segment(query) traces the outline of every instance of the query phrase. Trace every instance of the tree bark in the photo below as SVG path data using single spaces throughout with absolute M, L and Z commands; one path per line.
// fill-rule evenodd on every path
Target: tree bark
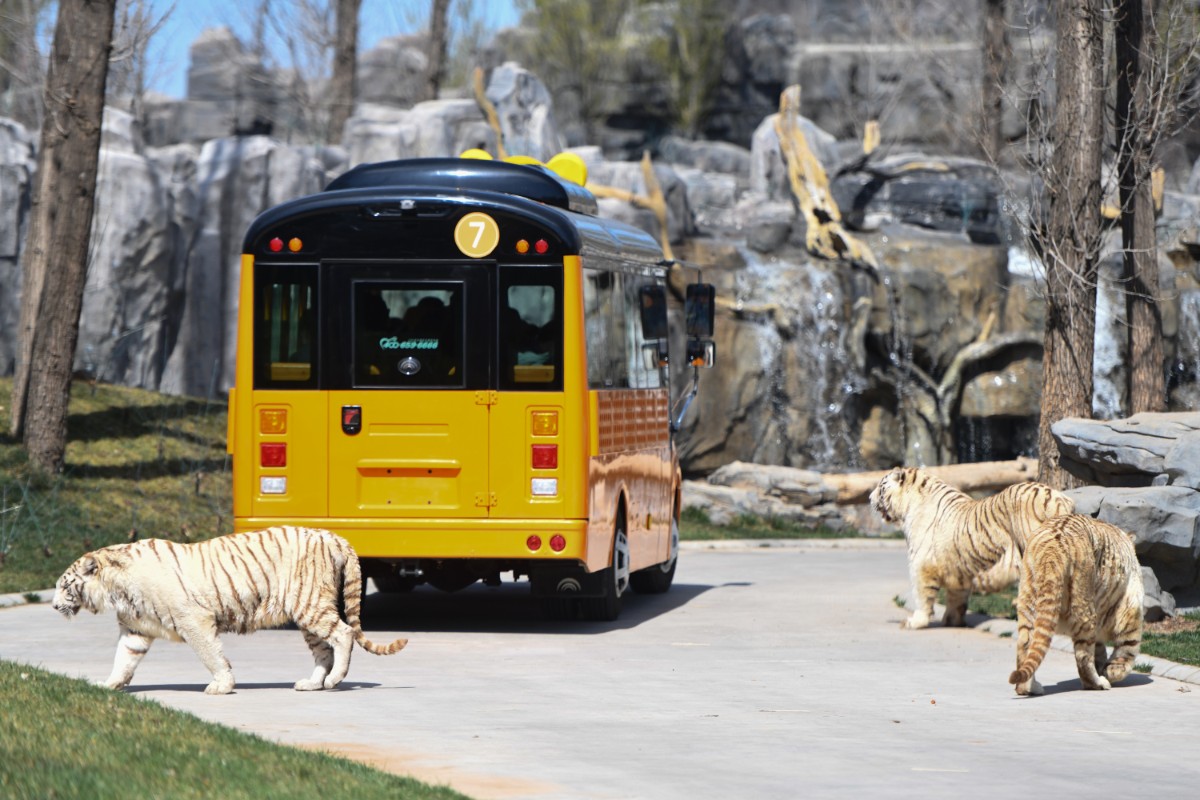
M 451 0 L 433 0 L 431 8 L 430 25 L 430 35 L 428 53 L 428 64 L 426 76 L 425 99 L 430 100 L 437 99 L 444 71 L 448 46 L 448 11 Z
M 24 273 L 20 320 L 21 346 L 15 377 L 12 404 L 12 434 L 22 436 L 32 465 L 45 472 L 61 472 L 66 443 L 67 406 L 86 276 L 106 84 L 116 0 L 60 0 L 45 92 L 45 109 L 26 247 L 22 255 Z
M 1117 0 L 1115 4 L 1115 34 L 1117 77 L 1115 118 L 1117 127 L 1120 220 L 1123 254 L 1123 277 L 1127 314 L 1130 326 L 1129 413 L 1166 410 L 1166 387 L 1162 341 L 1162 323 L 1158 300 L 1159 287 L 1152 187 L 1153 147 L 1156 126 L 1150 106 L 1152 63 L 1154 49 L 1153 0 Z
M 1053 423 L 1065 417 L 1090 418 L 1092 408 L 1096 286 L 1101 239 L 1100 218 L 1100 185 L 1104 98 L 1103 62 L 1104 26 L 1102 0 L 1072 0 L 1056 6 L 1056 101 L 1052 131 L 1053 151 L 1044 177 L 1049 200 L 1048 230 L 1043 250 L 1047 281 L 1043 371 L 1042 408 L 1039 425 L 1039 480 L 1057 488 L 1074 487 L 1081 482 L 1060 467 L 1056 444 L 1050 431 Z
M 358 43 L 358 22 L 361 0 L 336 0 L 336 33 L 333 66 L 330 88 L 331 96 L 329 134 L 332 142 L 342 142 L 345 126 L 352 114 L 357 94 L 356 66 Z
M 1012 52 L 1007 33 L 1006 10 L 1006 0 L 985 0 L 983 18 L 983 56 L 984 64 L 981 95 L 982 99 L 982 143 L 985 157 L 993 163 L 998 163 L 1004 143 L 1003 126 L 1003 93 Z

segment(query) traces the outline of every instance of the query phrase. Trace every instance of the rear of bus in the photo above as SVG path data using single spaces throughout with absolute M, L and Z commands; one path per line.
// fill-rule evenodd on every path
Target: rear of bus
M 423 582 L 451 591 L 509 570 L 534 578 L 535 588 L 553 592 L 567 576 L 579 574 L 575 589 L 611 562 L 612 532 L 599 536 L 590 518 L 612 519 L 610 508 L 596 515 L 594 393 L 589 393 L 580 253 L 605 225 L 572 211 L 573 191 L 541 170 L 496 163 L 431 159 L 358 167 L 323 191 L 264 212 L 248 231 L 243 247 L 236 388 L 231 391 L 229 447 L 234 456 L 234 529 L 247 531 L 284 523 L 328 528 L 349 539 L 376 585 L 385 590 L 404 590 Z M 650 269 L 659 255 L 651 239 L 630 229 L 609 249 Z M 652 490 L 669 505 L 677 468 L 665 437 Z

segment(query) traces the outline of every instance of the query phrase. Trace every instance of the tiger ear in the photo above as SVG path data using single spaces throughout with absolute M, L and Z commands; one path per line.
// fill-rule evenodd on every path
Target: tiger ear
M 85 556 L 81 559 L 82 565 L 81 573 L 85 576 L 89 576 L 97 572 L 98 568 L 98 563 L 96 559 L 89 555 L 90 556 Z

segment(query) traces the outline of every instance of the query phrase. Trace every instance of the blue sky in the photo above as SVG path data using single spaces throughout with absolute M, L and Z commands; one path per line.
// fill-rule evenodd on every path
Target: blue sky
M 185 95 L 190 46 L 205 28 L 225 25 L 245 40 L 250 29 L 250 18 L 246 10 L 255 7 L 258 3 L 241 0 L 149 0 L 155 14 L 163 14 L 175 6 L 150 45 L 149 89 L 179 98 Z M 425 28 L 431 2 L 427 0 L 362 0 L 359 29 L 359 45 L 360 51 L 371 47 L 382 38 Z M 492 30 L 515 24 L 518 16 L 514 0 L 470 0 L 475 16 L 481 18 Z M 272 9 L 279 9 L 276 13 L 286 13 L 292 0 L 272 0 Z

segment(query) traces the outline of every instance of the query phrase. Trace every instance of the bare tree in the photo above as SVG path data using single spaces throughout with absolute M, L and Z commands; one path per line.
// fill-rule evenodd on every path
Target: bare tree
M 982 106 L 982 143 L 986 158 L 993 163 L 998 163 L 1004 143 L 1003 122 L 1004 92 L 1009 64 L 1012 58 L 1012 48 L 1008 36 L 1008 27 L 1006 19 L 1006 0 L 983 0 L 983 70 L 981 90 Z
M 1153 162 L 1154 131 L 1149 119 L 1150 85 L 1154 49 L 1153 0 L 1115 0 L 1116 99 L 1115 110 L 1117 137 L 1118 180 L 1123 256 L 1123 278 L 1130 331 L 1129 400 L 1131 412 L 1166 410 L 1166 395 L 1161 317 L 1158 305 L 1158 273 L 1151 177 Z
M 44 10 L 49 4 L 48 0 L 5 0 L 0 6 L 0 116 L 10 117 L 30 129 L 39 128 L 41 117 L 40 97 L 43 78 L 37 44 L 37 27 Z
M 425 99 L 432 100 L 437 98 L 445 71 L 449 44 L 448 15 L 451 0 L 432 0 L 429 25 L 428 60 L 424 93 Z
M 174 11 L 174 4 L 161 14 L 156 13 L 150 6 L 149 0 L 118 0 L 114 23 L 113 45 L 107 84 L 108 104 L 127 108 L 138 120 L 144 117 L 145 101 L 151 67 L 149 47 L 151 41 Z
M 22 437 L 32 465 L 45 472 L 60 472 L 65 454 L 68 401 L 86 275 L 106 86 L 116 0 L 60 0 L 44 97 L 45 119 L 42 128 L 29 228 L 23 256 L 23 288 L 20 319 L 21 345 L 13 386 L 11 434 Z
M 1060 488 L 1078 485 L 1078 481 L 1060 466 L 1051 426 L 1061 418 L 1091 416 L 1097 278 L 1102 235 L 1100 214 L 1104 97 L 1104 0 L 1066 0 L 1056 5 L 1056 99 L 1051 136 L 1052 153 L 1043 175 L 1049 202 L 1048 226 L 1042 248 L 1046 272 L 1046 315 L 1044 337 L 1042 408 L 1039 425 L 1039 480 Z
M 330 84 L 330 112 L 329 133 L 332 141 L 341 141 L 346 123 L 351 116 L 357 94 L 357 78 L 358 22 L 361 0 L 336 0 L 336 25 L 332 72 Z

